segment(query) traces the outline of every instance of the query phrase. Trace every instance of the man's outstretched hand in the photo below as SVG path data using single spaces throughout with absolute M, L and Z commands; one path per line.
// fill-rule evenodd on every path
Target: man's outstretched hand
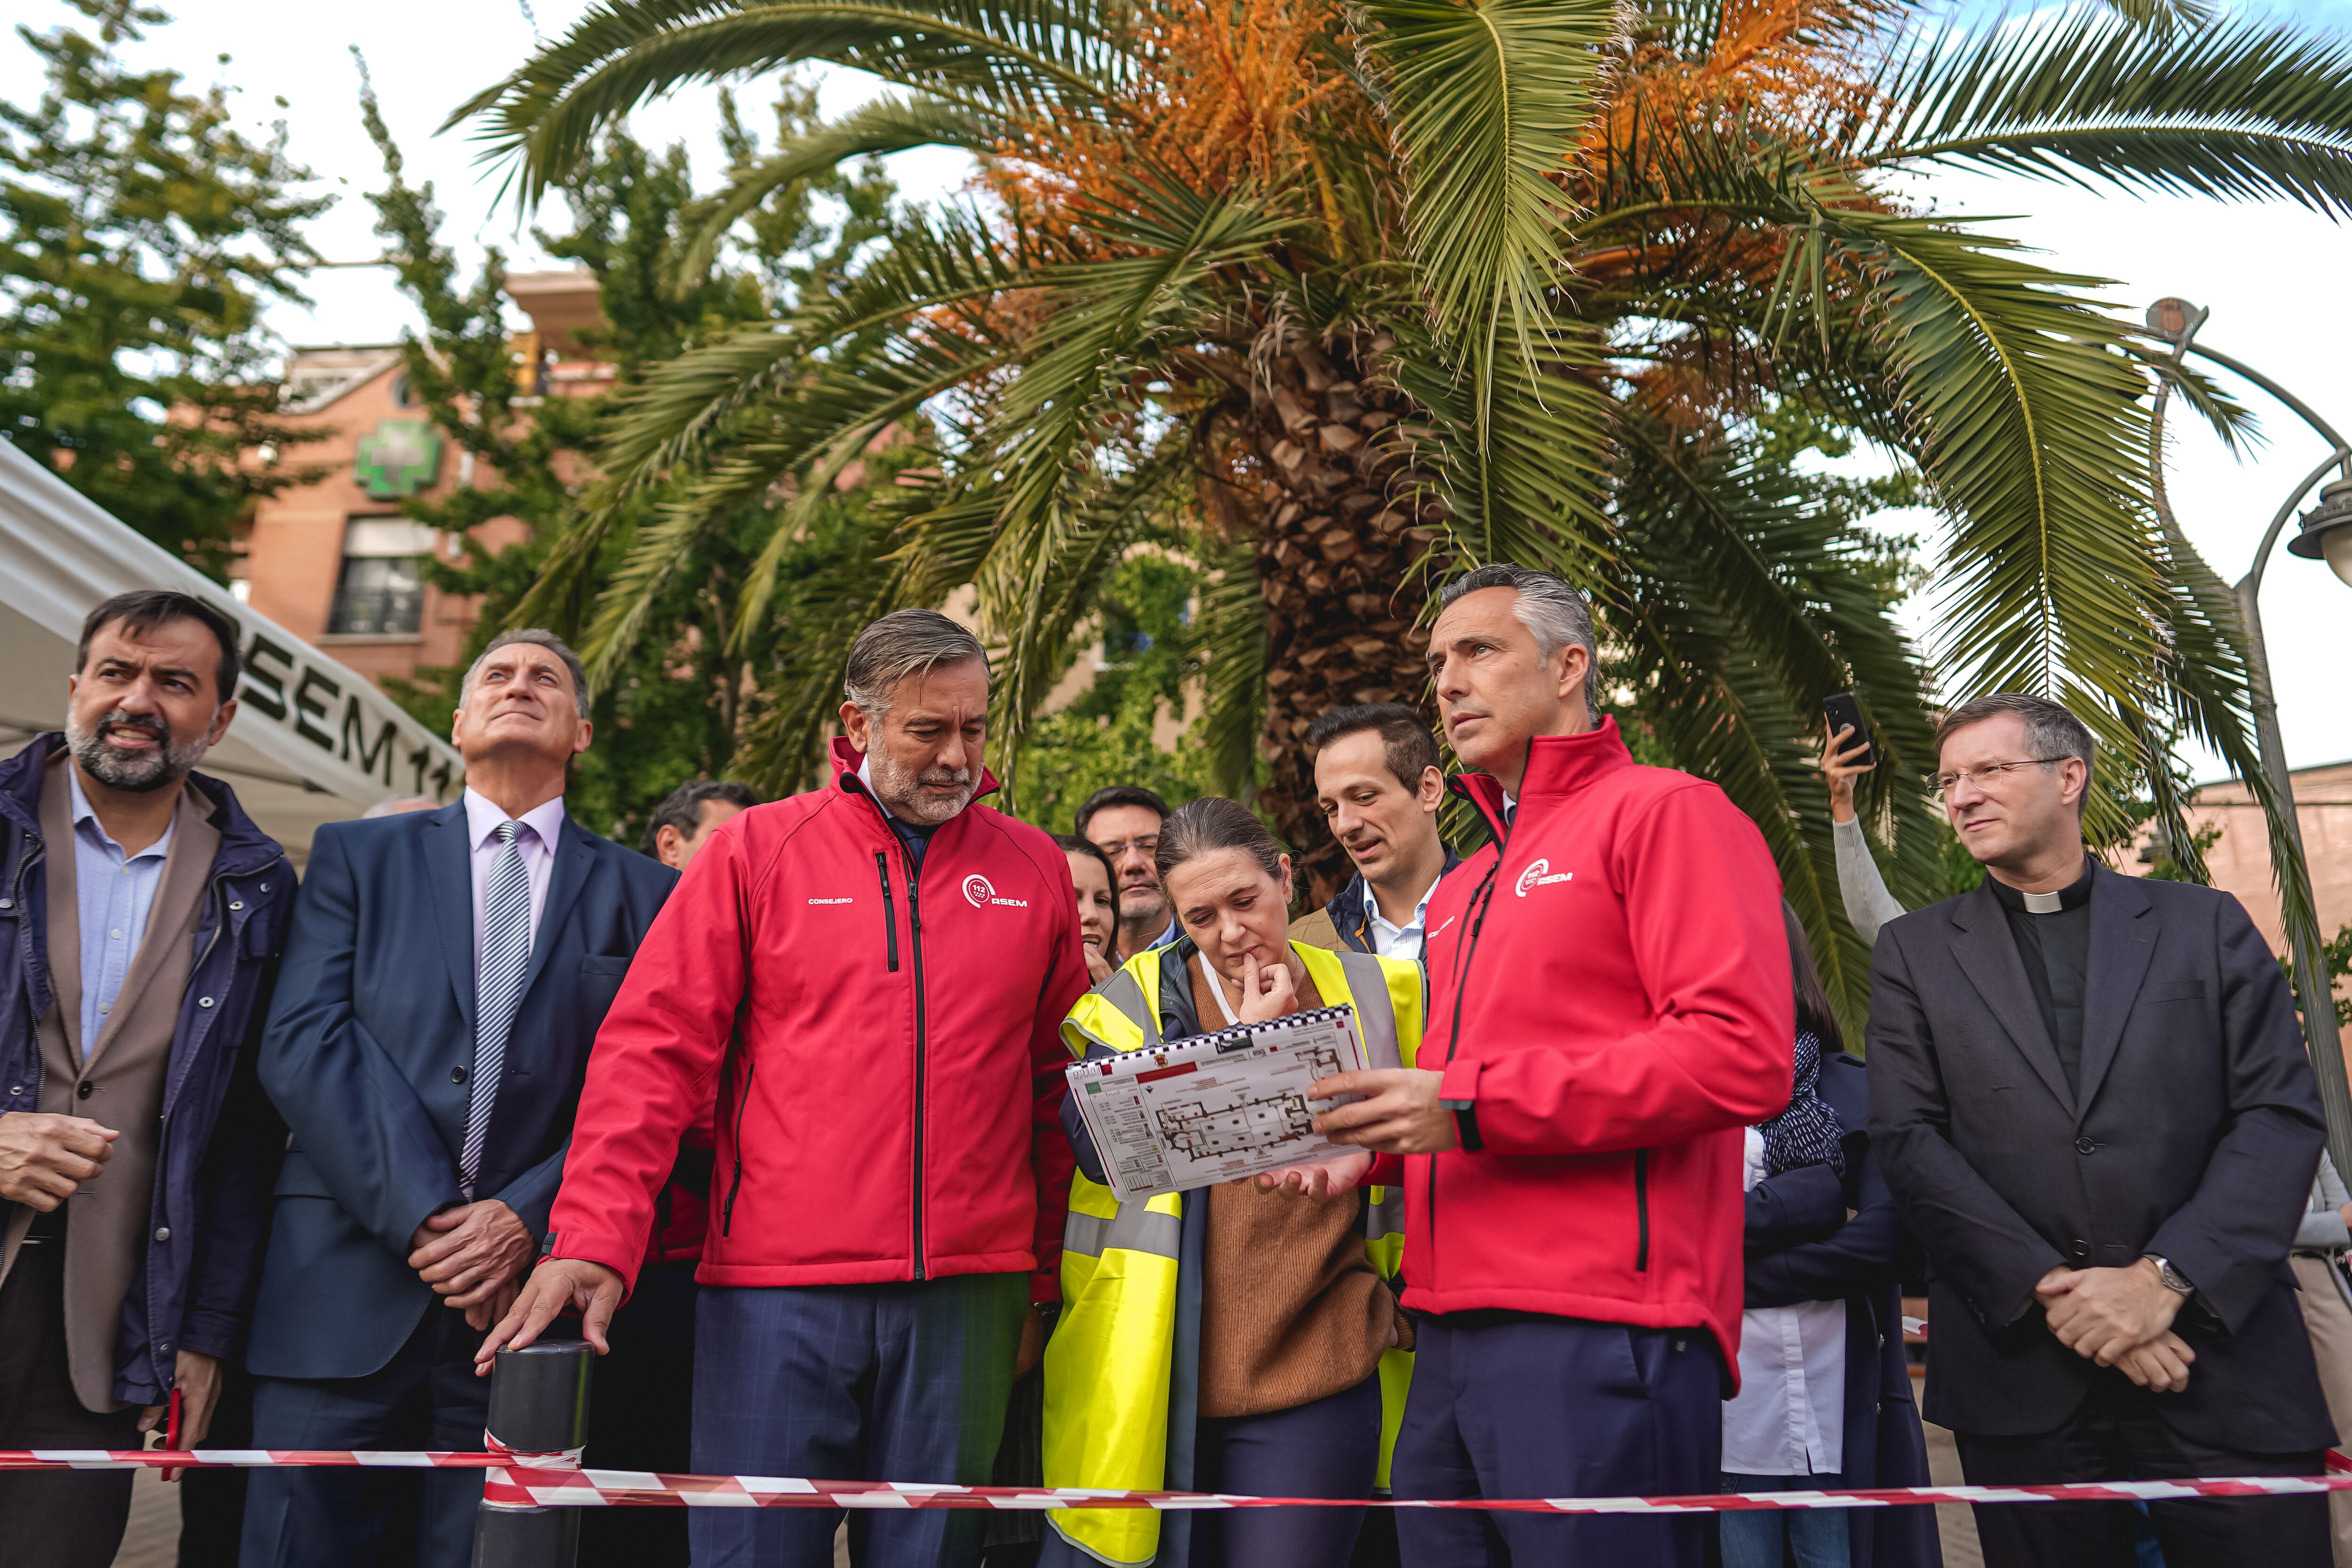
M 2070 1349 L 2102 1366 L 2117 1364 L 2126 1355 L 2168 1334 L 2184 1298 L 2165 1285 L 2155 1262 L 2143 1259 L 2127 1267 L 2082 1270 L 2053 1269 L 2034 1287 L 2052 1333 Z
M 1318 1081 L 1307 1092 L 1310 1102 L 1349 1093 L 1366 1097 L 1318 1114 L 1314 1128 L 1331 1141 L 1395 1154 L 1435 1153 L 1454 1147 L 1458 1140 L 1453 1113 L 1439 1104 L 1442 1073 L 1412 1069 L 1381 1069 L 1344 1072 Z
M 609 1352 L 606 1329 L 625 1291 L 621 1275 L 608 1266 L 580 1260 L 550 1259 L 534 1270 L 502 1319 L 492 1327 L 476 1355 L 478 1375 L 488 1375 L 497 1352 L 502 1348 L 522 1348 L 534 1343 L 545 1328 L 568 1308 L 582 1312 L 582 1335 L 601 1355 Z

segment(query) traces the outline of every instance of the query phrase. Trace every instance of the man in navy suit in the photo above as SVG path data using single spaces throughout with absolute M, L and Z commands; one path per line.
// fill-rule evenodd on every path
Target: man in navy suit
M 452 732 L 467 768 L 464 800 L 442 810 L 322 827 L 315 840 L 258 1061 L 260 1079 L 291 1130 L 249 1343 L 256 1446 L 278 1448 L 473 1448 L 485 1427 L 488 1384 L 473 1376 L 472 1355 L 541 1249 L 594 1035 L 676 873 L 568 820 L 562 799 L 570 760 L 591 744 L 587 685 L 576 656 L 551 633 L 522 630 L 500 635 L 467 673 Z M 246 1568 L 373 1563 L 398 1509 L 415 1507 L 416 1472 L 274 1469 L 255 1472 L 241 1547 Z M 468 1562 L 480 1471 L 436 1470 L 425 1474 L 416 1562 L 461 1568 Z

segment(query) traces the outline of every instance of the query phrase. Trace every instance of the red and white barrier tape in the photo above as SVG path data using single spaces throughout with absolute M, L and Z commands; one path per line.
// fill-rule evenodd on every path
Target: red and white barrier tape
M 486 1470 L 486 1500 L 503 1507 L 682 1506 L 727 1508 L 790 1507 L 887 1509 L 943 1508 L 1044 1511 L 1079 1508 L 1150 1508 L 1166 1511 L 1290 1507 L 1362 1507 L 1364 1500 L 1183 1493 L 700 1476 L 561 1468 L 562 1455 L 551 1465 L 519 1464 L 511 1454 L 421 1451 L 125 1450 L 0 1450 L 0 1469 L 315 1466 L 480 1469 Z M 2212 1478 L 2021 1486 L 1948 1486 L 1649 1497 L 1379 1500 L 1369 1506 L 1584 1514 L 1672 1514 L 1761 1510 L 1835 1509 L 1948 1503 L 2019 1503 L 2057 1501 L 2154 1501 L 2201 1497 L 2285 1496 L 2352 1490 L 2352 1460 L 2331 1451 L 2327 1476 L 2312 1478 Z

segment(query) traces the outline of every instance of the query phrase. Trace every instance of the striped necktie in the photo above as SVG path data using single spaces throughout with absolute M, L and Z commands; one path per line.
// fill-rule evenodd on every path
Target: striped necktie
M 480 949 L 478 958 L 476 1032 L 470 1102 L 460 1162 L 461 1187 L 469 1200 L 480 1168 L 484 1145 L 501 1076 L 507 1038 L 520 1001 L 531 946 L 530 894 L 528 874 L 517 845 L 520 824 L 508 820 L 495 830 L 502 846 L 494 862 L 486 887 Z

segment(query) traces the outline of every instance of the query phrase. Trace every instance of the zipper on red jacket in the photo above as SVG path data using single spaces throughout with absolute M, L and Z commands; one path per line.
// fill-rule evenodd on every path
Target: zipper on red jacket
M 743 1176 L 743 1155 L 742 1126 L 744 1111 L 755 1067 L 747 1049 L 742 1057 L 744 1071 L 738 1088 L 734 1124 L 732 1173 L 722 1213 L 721 1237 L 731 1235 L 731 1218 Z
M 909 855 L 907 891 L 909 907 L 910 942 L 915 996 L 914 1118 L 913 1141 L 913 1229 L 912 1274 L 917 1282 L 926 1279 L 923 1218 L 924 1145 L 926 1079 L 926 1018 L 919 892 L 919 862 Z
M 1516 821 L 1506 818 L 1496 841 L 1496 861 L 1475 888 L 1464 913 L 1469 927 L 1461 940 L 1455 977 L 1455 998 L 1445 1061 L 1450 1065 L 1458 1048 L 1465 988 L 1469 967 L 1492 900 L 1499 872 L 1507 854 L 1507 841 Z M 1432 1280 L 1435 1277 L 1434 1261 L 1436 1229 L 1434 1219 L 1437 1166 L 1436 1155 L 1431 1155 L 1427 1186 Z M 1448 780 L 1448 788 L 1471 800 L 1474 807 L 1481 806 L 1455 776 Z
M 900 966 L 896 933 L 895 914 L 886 854 L 877 851 L 875 855 L 885 917 L 887 959 L 889 972 L 898 972 Z
M 1637 1215 L 1637 1251 L 1635 1268 L 1637 1272 L 1646 1272 L 1650 1243 L 1650 1222 L 1647 1205 L 1647 1181 L 1649 1151 L 1644 1148 L 1635 1150 L 1633 1174 L 1634 1193 Z

